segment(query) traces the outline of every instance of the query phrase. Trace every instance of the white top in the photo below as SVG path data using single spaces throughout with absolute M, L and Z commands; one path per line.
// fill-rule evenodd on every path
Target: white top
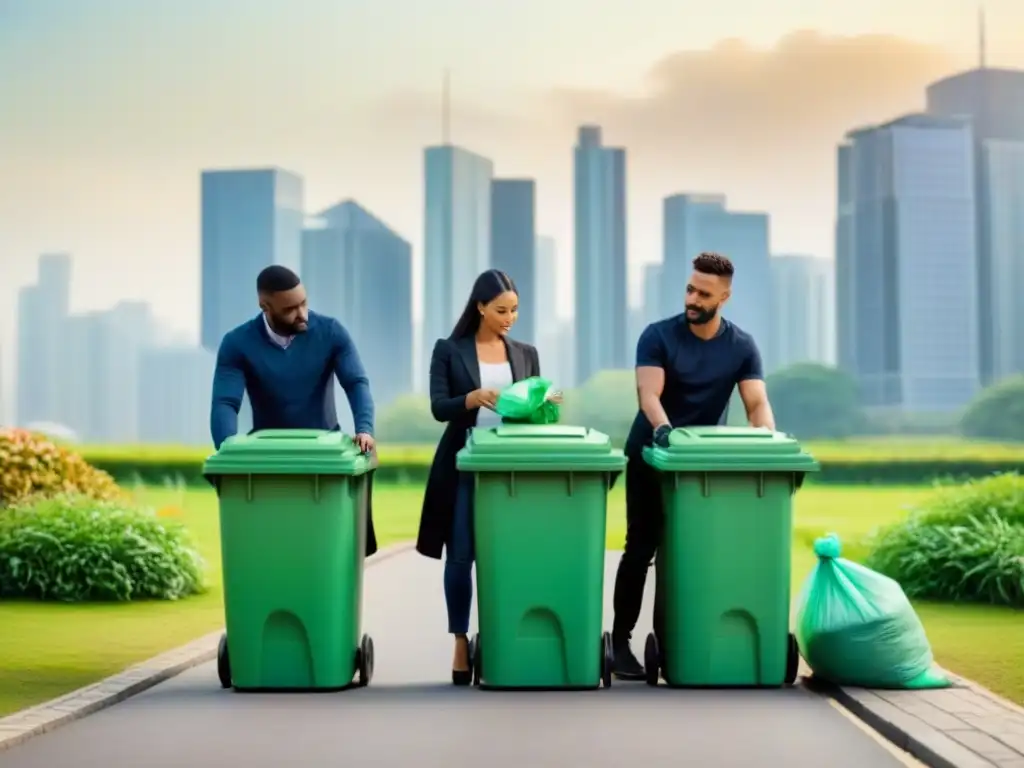
M 509 362 L 495 363 L 479 362 L 481 389 L 494 389 L 499 391 L 514 383 Z M 478 414 L 476 426 L 481 427 L 492 427 L 501 424 L 501 418 L 496 412 L 485 407 L 480 407 Z
M 266 329 L 272 341 L 281 347 L 286 349 L 290 344 L 294 337 L 292 336 L 283 336 L 274 331 L 270 325 L 265 312 L 263 315 L 263 321 Z

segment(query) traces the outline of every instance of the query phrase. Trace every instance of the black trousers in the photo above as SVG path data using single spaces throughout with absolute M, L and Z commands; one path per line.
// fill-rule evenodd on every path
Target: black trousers
M 661 541 L 664 517 L 661 486 L 659 474 L 639 456 L 629 458 L 626 468 L 626 515 L 627 525 L 624 551 L 619 563 L 614 590 L 614 603 L 613 640 L 617 648 L 627 644 L 636 625 L 641 610 L 648 569 Z M 655 606 L 655 627 L 659 625 L 660 611 Z

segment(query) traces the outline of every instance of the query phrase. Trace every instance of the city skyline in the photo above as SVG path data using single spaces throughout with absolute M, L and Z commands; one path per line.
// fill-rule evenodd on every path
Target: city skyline
M 659 254 L 656 208 L 665 194 L 707 189 L 723 192 L 739 207 L 771 211 L 775 220 L 773 249 L 826 255 L 831 249 L 827 192 L 832 188 L 831 147 L 850 124 L 883 121 L 920 103 L 923 84 L 975 62 L 974 5 L 950 1 L 942 15 L 914 0 L 893 11 L 891 4 L 808 11 L 797 4 L 774 6 L 770 15 L 737 0 L 747 13 L 696 18 L 658 0 L 632 4 L 624 22 L 550 8 L 528 51 L 516 37 L 494 38 L 494 57 L 480 61 L 473 47 L 472 66 L 462 32 L 438 62 L 436 42 L 452 35 L 438 28 L 428 51 L 418 42 L 385 61 L 374 49 L 379 9 L 359 13 L 313 0 L 286 18 L 281 4 L 265 4 L 238 20 L 237 35 L 214 41 L 210 31 L 233 14 L 232 5 L 199 7 L 193 0 L 163 7 L 159 28 L 135 7 L 111 0 L 48 15 L 49 0 L 4 10 L 0 138 L 12 151 L 3 168 L 11 187 L 0 199 L 0 219 L 19 223 L 2 229 L 3 286 L 27 284 L 35 253 L 55 249 L 75 253 L 82 267 L 71 297 L 76 310 L 102 308 L 123 297 L 152 301 L 157 316 L 190 334 L 198 270 L 195 170 L 276 164 L 304 175 L 313 210 L 344 194 L 378 211 L 414 246 L 416 294 L 414 316 L 421 318 L 422 225 L 413 155 L 441 136 L 440 83 L 444 67 L 453 69 L 452 141 L 499 160 L 496 174 L 538 179 L 538 226 L 571 253 L 571 169 L 561 150 L 580 122 L 602 123 L 610 143 L 633 147 L 630 171 L 631 271 L 636 274 Z M 989 64 L 1024 64 L 1011 30 L 1024 9 L 1005 0 L 990 1 Z M 258 49 L 272 32 L 301 29 L 302 54 L 276 62 L 271 71 Z M 508 19 L 509 9 L 495 9 L 505 34 L 529 25 L 535 5 L 526 2 Z M 624 46 L 621 35 L 626 27 L 645 27 L 644 46 Z M 804 101 L 823 107 L 802 117 L 799 135 L 793 134 L 792 113 Z M 339 55 L 373 61 L 374 68 L 339 69 Z M 713 83 L 717 98 L 694 101 L 682 87 L 705 89 Z M 74 69 L 61 54 L 37 61 L 39 49 L 74 52 Z M 600 41 L 610 56 L 577 55 L 584 40 L 589 51 Z M 218 83 L 232 82 L 233 100 L 217 100 Z M 338 51 L 336 28 L 342 21 L 351 44 Z M 750 162 L 733 163 L 737 148 L 752 151 Z M 808 83 L 804 60 L 815 58 L 815 77 Z M 103 177 L 103 195 L 86 192 Z M 342 74 L 342 91 L 325 83 Z M 318 93 L 332 93 L 330 107 Z
M 656 263 L 663 247 L 658 218 L 662 200 L 672 194 L 708 190 L 729 197 L 730 207 L 767 213 L 771 217 L 769 251 L 797 251 L 827 258 L 832 252 L 831 215 L 817 215 L 816 207 L 826 208 L 829 196 L 813 195 L 811 193 L 835 169 L 808 154 L 777 151 L 779 121 L 771 116 L 791 106 L 794 63 L 814 56 L 817 65 L 813 82 L 802 83 L 801 99 L 816 104 L 815 89 L 835 97 L 837 77 L 843 75 L 842 103 L 826 100 L 823 108 L 802 118 L 795 134 L 790 111 L 785 119 L 787 145 L 800 138 L 799 145 L 828 142 L 829 151 L 851 125 L 883 122 L 897 113 L 896 104 L 921 103 L 925 87 L 968 66 L 979 53 L 962 26 L 943 29 L 919 26 L 915 40 L 900 36 L 900 20 L 889 16 L 880 35 L 869 14 L 836 26 L 833 23 L 807 24 L 784 14 L 773 20 L 777 33 L 773 40 L 749 27 L 737 29 L 747 43 L 731 37 L 709 47 L 689 32 L 668 48 L 652 45 L 631 54 L 633 65 L 607 81 L 608 89 L 587 89 L 587 74 L 554 68 L 545 81 L 533 75 L 528 87 L 499 79 L 481 90 L 480 72 L 466 73 L 455 65 L 457 98 L 452 100 L 452 120 L 445 122 L 455 144 L 492 161 L 492 176 L 536 179 L 537 233 L 553 237 L 558 246 L 558 307 L 562 319 L 573 310 L 571 163 L 566 161 L 567 134 L 587 122 L 582 116 L 596 114 L 610 144 L 627 148 L 627 303 L 632 309 L 642 295 L 644 267 Z M 13 292 L 32 279 L 32 258 L 49 250 L 74 254 L 76 268 L 69 301 L 73 312 L 109 308 L 121 300 L 146 300 L 163 328 L 184 339 L 196 336 L 198 315 L 192 308 L 200 302 L 198 225 L 189 236 L 179 225 L 196 214 L 163 202 L 173 188 L 181 199 L 182 163 L 151 169 L 157 174 L 143 196 L 123 194 L 126 162 L 134 174 L 166 154 L 150 151 L 143 162 L 135 143 L 109 141 L 129 124 L 136 127 L 136 139 L 148 142 L 172 140 L 173 155 L 178 161 L 196 150 L 194 128 L 174 120 L 161 122 L 161 131 L 141 133 L 144 115 L 126 113 L 118 126 L 105 122 L 112 112 L 100 109 L 103 98 L 126 98 L 126 91 L 111 86 L 102 95 L 90 79 L 67 107 L 87 110 L 91 118 L 76 124 L 75 146 L 61 143 L 63 120 L 25 131 L 42 114 L 31 83 L 45 83 L 48 76 L 52 87 L 59 60 L 4 81 L 1 103 L 27 108 L 10 112 L 0 122 L 0 136 L 15 150 L 0 214 L 9 215 L 20 202 L 26 210 L 19 210 L 16 225 L 0 230 L 1 284 L 11 291 L 7 318 L 0 317 L 0 377 L 5 378 L 2 392 L 10 393 L 14 364 Z M 423 322 L 423 228 L 403 224 L 416 219 L 409 205 L 418 185 L 394 186 L 396 168 L 408 175 L 411 165 L 405 162 L 413 132 L 421 153 L 432 133 L 443 135 L 439 96 L 421 67 L 411 80 L 390 80 L 390 87 L 406 83 L 403 101 L 385 88 L 383 103 L 362 102 L 367 110 L 340 133 L 334 132 L 334 149 L 325 150 L 322 142 L 310 142 L 305 163 L 287 162 L 297 156 L 295 139 L 306 126 L 251 162 L 230 162 L 266 142 L 271 120 L 245 123 L 242 133 L 230 131 L 232 121 L 205 137 L 202 155 L 220 142 L 219 162 L 204 162 L 200 168 L 279 165 L 294 170 L 304 181 L 314 211 L 323 200 L 327 175 L 341 175 L 329 198 L 353 197 L 394 224 L 395 231 L 413 245 L 413 313 L 416 323 Z M 718 78 L 720 98 L 701 104 L 700 120 L 689 120 L 683 109 L 654 118 L 663 96 L 672 95 L 673 103 L 685 102 L 679 78 L 694 67 Z M 381 161 L 380 147 L 389 147 L 387 159 L 371 177 L 359 171 L 337 174 L 338 147 L 359 148 L 359 154 Z M 86 173 L 90 163 L 109 160 L 103 176 L 103 194 L 75 194 L 76 180 L 96 177 Z M 1000 27 L 989 32 L 988 65 L 1015 63 Z M 539 94 L 555 95 L 573 108 L 543 117 L 536 115 Z M 765 120 L 754 120 L 760 132 L 754 141 L 743 130 L 751 122 L 734 110 L 744 106 L 767 110 Z M 627 79 L 647 67 L 647 90 L 622 102 Z M 727 147 L 750 149 L 753 162 L 713 162 Z M 29 31 L 39 18 L 24 9 L 11 18 L 7 29 Z M 17 43 L 0 52 L 0 74 L 27 51 Z M 1000 23 L 1020 10 L 989 3 L 990 17 Z M 664 143 L 671 134 L 688 155 L 684 166 Z M 158 33 L 166 40 L 191 32 L 170 22 Z M 751 100 L 746 89 L 754 76 L 763 79 L 758 91 L 768 98 Z M 778 162 L 762 162 L 767 153 L 786 158 L 787 173 L 778 173 Z M 361 119 L 373 115 L 377 143 L 371 142 Z M 139 20 L 121 8 L 117 23 L 130 26 Z M 324 152 L 313 173 L 308 173 L 309 152 Z M 112 59 L 131 57 L 131 45 L 110 51 Z M 37 156 L 31 175 L 16 157 Z M 210 98 L 211 91 L 175 91 L 190 98 Z M 691 134 L 697 123 L 722 136 Z M 850 120 L 843 113 L 871 113 L 871 119 Z M 820 241 L 821 247 L 799 247 L 798 239 Z M 206 74 L 213 78 L 219 63 L 196 57 L 211 67 Z M 38 195 L 46 190 L 44 223 Z M 72 149 L 88 148 L 88 156 L 73 157 Z M 137 202 L 147 201 L 145 215 L 138 216 Z M 111 61 L 89 71 L 95 79 Z M 805 190 L 794 198 L 792 181 Z M 761 195 L 767 205 L 745 202 Z M 62 23 L 50 30 L 53 34 L 65 34 Z M 234 45 L 248 40 L 245 28 Z M 543 148 L 536 138 L 543 123 Z M 101 251 L 96 244 L 102 240 L 110 247 Z M 974 20 L 975 8 L 961 20 Z M 230 145 L 214 138 L 231 136 Z M 34 146 L 48 154 L 31 155 Z M 550 164 L 557 144 L 557 165 Z M 191 75 L 181 74 L 180 87 Z

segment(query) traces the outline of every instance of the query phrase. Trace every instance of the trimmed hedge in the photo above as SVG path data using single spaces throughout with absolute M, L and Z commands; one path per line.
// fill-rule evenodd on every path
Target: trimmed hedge
M 809 482 L 831 484 L 913 485 L 946 480 L 958 482 L 1004 472 L 1024 472 L 1024 444 L 989 444 L 964 441 L 859 441 L 811 444 L 806 447 L 822 464 L 822 471 L 809 478 Z M 211 451 L 177 446 L 83 446 L 80 453 L 90 464 L 109 473 L 122 485 L 180 482 L 192 486 L 208 486 L 201 473 L 202 465 Z M 433 446 L 393 445 L 379 448 L 380 466 L 376 474 L 377 482 L 425 484 L 433 454 Z

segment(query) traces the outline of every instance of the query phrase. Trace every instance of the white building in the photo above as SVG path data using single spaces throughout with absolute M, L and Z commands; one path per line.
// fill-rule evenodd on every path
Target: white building
M 210 430 L 210 411 L 215 354 L 199 346 L 168 346 L 144 349 L 140 356 L 137 403 L 138 407 L 137 417 L 140 442 L 181 445 L 210 445 L 212 441 Z
M 805 255 L 773 255 L 771 262 L 773 281 L 773 329 L 775 364 L 780 368 L 799 363 L 808 362 L 830 365 L 835 365 L 834 264 L 832 260 Z
M 17 317 L 16 388 L 16 423 L 23 425 L 34 422 L 66 422 L 69 415 L 63 398 L 65 380 L 76 373 L 67 364 L 65 357 L 66 347 L 65 324 L 69 309 L 71 270 L 71 257 L 67 254 L 44 254 L 38 258 L 37 283 L 19 289 Z

